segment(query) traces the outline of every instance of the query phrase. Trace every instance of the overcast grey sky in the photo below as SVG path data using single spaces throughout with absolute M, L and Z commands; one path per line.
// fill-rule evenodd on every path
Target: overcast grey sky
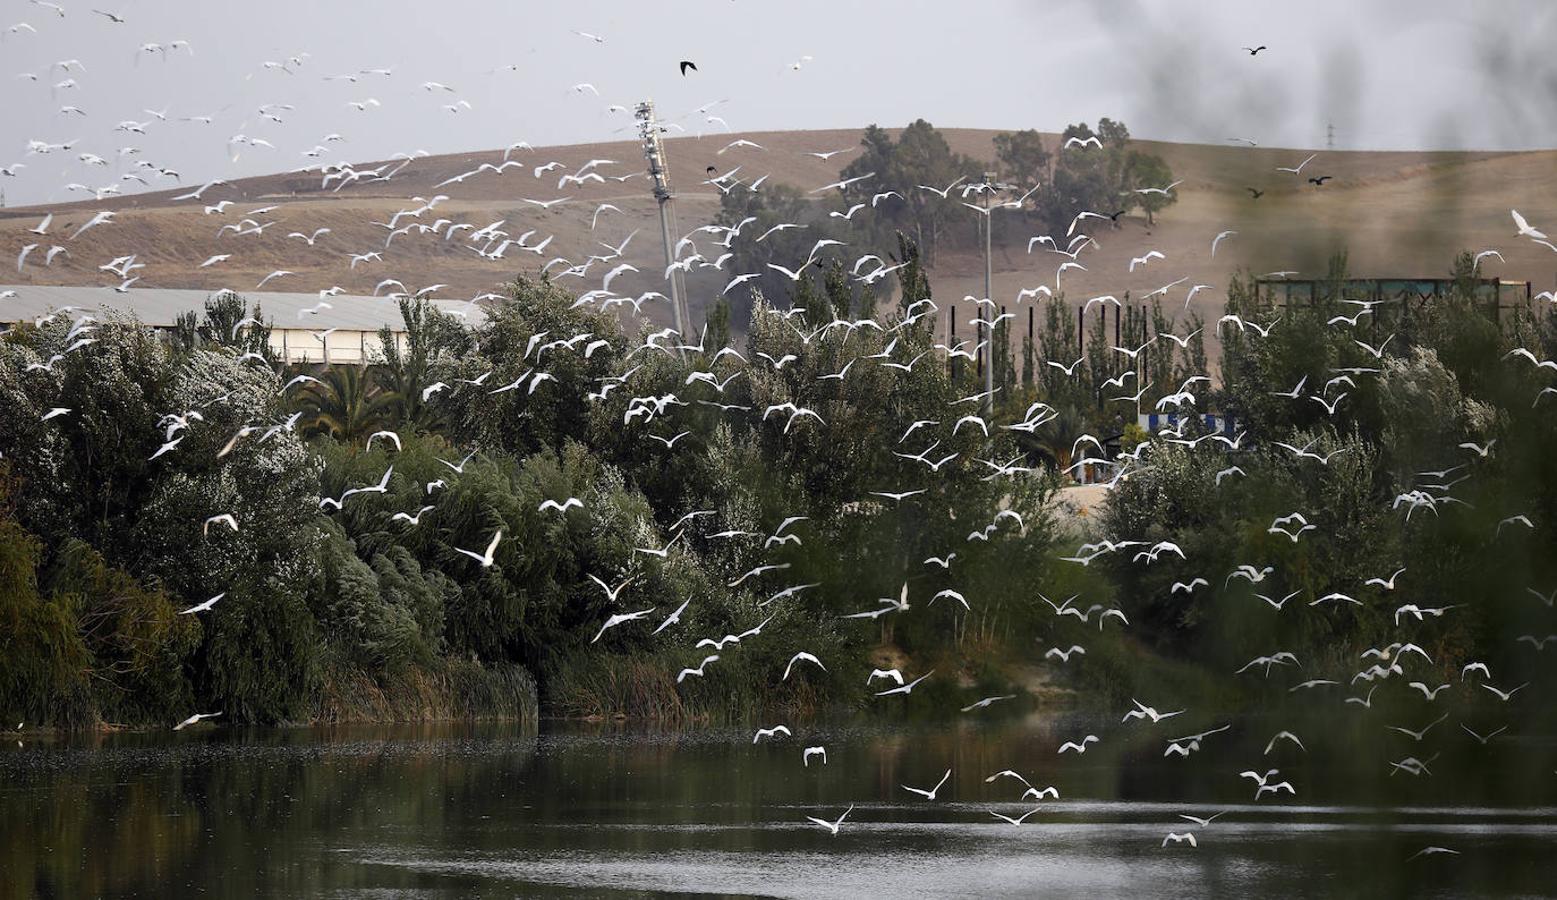
M 181 171 L 184 183 L 297 168 L 311 161 L 301 155 L 330 133 L 344 136 L 321 159 L 362 161 L 420 149 L 434 153 L 495 148 L 521 139 L 539 145 L 622 139 L 630 119 L 605 107 L 650 98 L 693 133 L 725 130 L 692 110 L 705 104 L 734 131 L 898 125 L 922 116 L 941 126 L 1057 129 L 1072 121 L 1119 117 L 1140 137 L 1206 142 L 1246 136 L 1266 145 L 1322 147 L 1331 121 L 1339 149 L 1538 148 L 1557 146 L 1557 59 L 1546 44 L 1557 25 L 1557 6 L 1548 2 L 1477 4 L 1415 0 L 1309 0 L 1303 3 L 971 0 L 967 2 L 816 0 L 678 0 L 660 5 L 586 0 L 559 3 L 390 0 L 362 3 L 291 0 L 60 0 L 65 16 L 30 0 L 2 0 L 0 166 L 25 166 L 0 182 L 9 205 L 86 198 L 65 185 L 111 185 L 140 158 Z M 28 154 L 28 141 L 80 141 L 69 153 Z M 142 53 L 142 44 L 190 41 L 190 52 Z M 325 77 L 387 66 L 391 76 L 361 75 L 355 83 Z M 228 144 L 237 133 L 269 141 L 276 149 Z M 113 130 L 126 120 L 146 124 L 144 135 Z M 261 116 L 261 104 L 289 105 L 272 121 Z M 700 70 L 683 79 L 675 63 L 694 59 Z M 359 113 L 347 104 L 370 98 L 382 104 Z M 90 3 L 123 17 L 123 25 L 92 12 Z M 596 85 L 601 97 L 570 89 L 581 81 Z M 85 69 L 62 70 L 55 62 L 78 58 Z M 1252 59 L 1239 47 L 1260 44 L 1270 47 Z M 82 152 L 103 157 L 107 167 L 82 163 Z M 262 64 L 301 57 L 285 71 Z M 454 92 L 421 88 L 427 80 L 450 85 Z M 441 107 L 462 100 L 471 106 L 454 114 Z M 210 115 L 210 125 L 178 119 Z

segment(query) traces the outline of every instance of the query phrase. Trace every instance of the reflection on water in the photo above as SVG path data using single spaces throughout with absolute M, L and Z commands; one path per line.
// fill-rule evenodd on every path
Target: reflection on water
M 660 731 L 612 725 L 544 724 L 539 736 L 511 725 L 279 730 L 111 736 L 9 746 L 0 759 L 0 897 L 211 894 L 362 897 L 600 895 L 665 892 L 810 897 L 1106 895 L 1389 896 L 1541 895 L 1557 891 L 1551 851 L 1557 848 L 1557 742 L 1519 735 L 1485 746 L 1449 730 L 1419 744 L 1354 716 L 1269 723 L 1243 717 L 1188 759 L 1161 756 L 1166 740 L 1218 722 L 1131 726 L 1070 714 L 958 724 L 796 729 L 796 739 L 753 746 L 750 731 Z M 1017 816 L 1033 808 L 1014 779 L 984 779 L 1007 767 L 1061 792 L 1018 827 L 996 820 L 991 811 Z M 1296 786 L 1297 797 L 1257 801 L 1241 770 L 1272 768 Z M 1393 774 L 1389 763 L 1409 755 L 1431 760 L 1431 775 Z M 1090 732 L 1106 735 L 1082 756 L 1055 753 L 1059 744 Z M 1286 745 L 1264 754 L 1270 735 L 1284 727 L 1303 736 L 1308 753 Z M 837 837 L 806 822 L 806 815 L 834 818 L 856 804 Z M 948 766 L 954 774 L 931 803 L 901 787 L 932 787 Z M 828 764 L 801 765 L 800 750 L 820 743 L 828 748 Z M 1167 832 L 1195 831 L 1199 847 L 1160 846 Z M 1220 816 L 1201 829 L 1178 816 Z M 1411 858 L 1429 845 L 1458 853 Z

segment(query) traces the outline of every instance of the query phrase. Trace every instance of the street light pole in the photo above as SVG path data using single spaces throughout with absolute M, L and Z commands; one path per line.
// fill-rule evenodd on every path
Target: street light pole
M 996 188 L 995 173 L 984 172 L 978 184 L 982 198 L 984 273 L 984 299 L 993 306 L 991 237 L 992 227 L 991 195 Z M 982 312 L 978 317 L 981 321 L 980 332 L 983 338 L 983 351 L 984 396 L 981 406 L 982 415 L 987 419 L 992 417 L 994 381 L 994 337 L 993 328 L 983 316 L 990 314 Z

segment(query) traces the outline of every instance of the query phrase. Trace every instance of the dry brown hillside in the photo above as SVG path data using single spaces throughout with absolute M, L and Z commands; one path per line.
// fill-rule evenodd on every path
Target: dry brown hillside
M 664 286 L 658 228 L 637 143 L 627 141 L 514 151 L 523 166 L 438 187 L 438 182 L 503 158 L 501 150 L 414 160 L 388 182 L 324 189 L 317 174 L 277 174 L 211 187 L 201 200 L 173 201 L 179 190 L 59 206 L 0 210 L 0 233 L 13 256 L 27 243 L 41 243 L 21 273 L 12 273 L 0 282 L 47 284 L 117 283 L 99 264 L 133 252 L 146 264 L 139 286 L 252 289 L 268 272 L 283 268 L 297 273 L 270 282 L 269 289 L 310 291 L 338 285 L 353 293 L 371 293 L 382 278 L 398 278 L 412 288 L 444 282 L 438 297 L 474 296 L 558 254 L 582 259 L 600 242 L 615 244 L 639 228 L 625 256 L 644 271 L 619 278 L 612 289 L 635 292 Z M 1457 250 L 1501 249 L 1505 261 L 1487 260 L 1487 273 L 1548 288 L 1557 283 L 1557 253 L 1515 235 L 1508 209 L 1517 207 L 1535 224 L 1557 231 L 1557 152 L 1324 152 L 1304 171 L 1335 176 L 1321 189 L 1273 170 L 1300 161 L 1309 151 L 1140 142 L 1168 162 L 1180 184 L 1178 201 L 1148 227 L 1138 215 L 1096 232 L 1101 248 L 1085 256 L 1086 272 L 1067 272 L 1064 286 L 1071 299 L 1130 290 L 1137 297 L 1177 278 L 1220 286 L 1235 267 L 1320 274 L 1330 253 L 1346 248 L 1356 275 L 1435 276 L 1444 274 Z M 809 189 L 833 180 L 852 153 L 822 161 L 805 153 L 853 147 L 858 130 L 742 133 L 765 148 L 718 151 L 737 135 L 673 138 L 666 143 L 682 233 L 711 220 L 718 206 L 717 193 L 699 184 L 710 164 Z M 421 221 L 442 217 L 480 227 L 502 219 L 513 236 L 535 228 L 535 239 L 556 235 L 543 256 L 512 249 L 502 261 L 483 260 L 457 240 L 410 233 L 385 246 L 386 229 L 373 225 L 440 193 L 450 198 Z M 1052 282 L 1058 256 L 1024 252 L 1025 244 L 996 248 L 995 297 L 1010 304 L 1019 288 Z M 971 252 L 943 252 L 930 276 L 938 299 L 982 293 L 982 265 Z M 273 204 L 276 224 L 258 236 L 217 236 L 220 225 L 238 221 L 246 210 Z M 947 129 L 954 150 L 976 158 L 992 159 L 992 130 Z M 557 190 L 557 178 L 593 159 L 611 160 L 597 171 L 629 179 Z M 690 300 L 694 322 L 728 275 L 694 277 Z M 99 209 L 116 210 L 116 221 L 69 241 L 63 239 Z M 1151 248 L 1167 257 L 1129 273 L 1129 258 Z M 1202 291 L 1195 302 L 1206 314 L 1222 303 L 1219 290 Z M 349 268 L 349 254 L 380 250 L 384 260 Z M 286 234 L 330 227 L 313 248 Z M 56 216 L 44 238 L 27 233 L 50 208 Z M 45 269 L 41 254 L 56 241 L 70 250 Z M 1212 236 L 1227 228 L 1239 232 L 1210 257 Z M 574 199 L 547 210 L 526 203 L 565 195 Z M 222 214 L 205 214 L 204 203 L 237 200 Z M 601 202 L 621 208 L 603 212 L 592 233 L 589 219 Z M 233 258 L 209 268 L 196 268 L 209 256 L 227 253 Z M 533 168 L 555 160 L 563 167 L 536 177 Z M 1247 185 L 1268 191 L 1251 201 Z

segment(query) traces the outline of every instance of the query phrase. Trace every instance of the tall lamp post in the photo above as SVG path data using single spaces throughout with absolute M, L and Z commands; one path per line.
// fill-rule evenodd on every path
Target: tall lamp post
M 687 340 L 684 286 L 681 269 L 669 269 L 675 262 L 674 243 L 675 219 L 673 195 L 668 183 L 668 172 L 661 135 L 663 130 L 656 122 L 653 100 L 647 100 L 638 104 L 635 111 L 653 193 L 658 204 L 665 261 L 669 275 L 674 324 L 679 343 Z
M 963 193 L 976 190 L 981 194 L 981 207 L 974 207 L 981 214 L 984 261 L 984 299 L 993 306 L 992 271 L 992 210 L 992 195 L 998 191 L 1010 190 L 1015 186 L 995 181 L 997 173 L 983 172 L 979 181 L 970 183 Z M 984 380 L 984 398 L 981 409 L 986 420 L 992 415 L 994 383 L 993 368 L 994 363 L 993 328 L 981 315 L 980 333 L 983 341 L 982 355 Z

